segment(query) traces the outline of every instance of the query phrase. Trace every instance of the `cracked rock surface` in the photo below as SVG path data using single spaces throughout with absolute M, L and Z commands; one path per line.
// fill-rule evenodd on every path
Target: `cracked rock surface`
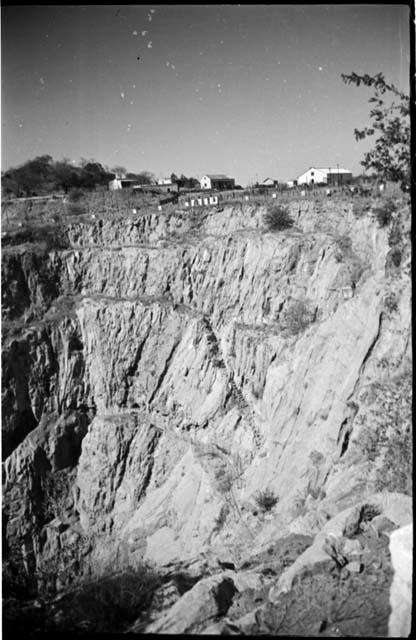
M 351 202 L 291 202 L 292 229 L 273 233 L 263 227 L 264 207 L 252 205 L 209 211 L 196 226 L 182 211 L 73 224 L 67 229 L 71 249 L 40 252 L 30 245 L 7 247 L 2 258 L 3 334 L 3 452 L 5 557 L 10 574 L 22 576 L 22 591 L 13 591 L 15 600 L 33 601 L 47 582 L 50 599 L 88 580 L 150 563 L 165 579 L 149 619 L 139 621 L 132 631 L 183 633 L 256 633 L 266 629 L 281 633 L 301 632 L 294 619 L 269 617 L 273 601 L 286 602 L 294 588 L 307 593 L 302 571 L 315 570 L 324 601 L 326 571 L 334 582 L 349 580 L 360 593 L 373 584 L 373 573 L 383 577 L 382 623 L 367 627 L 378 636 L 386 632 L 391 571 L 387 539 L 393 529 L 411 522 L 411 483 L 403 470 L 411 462 L 400 442 L 410 442 L 411 344 L 409 208 L 398 201 L 394 223 L 403 234 L 401 269 L 388 269 L 389 228 L 380 228 L 370 215 L 355 219 Z M 374 507 L 376 542 L 372 548 L 358 524 L 346 549 L 372 553 L 356 565 L 341 567 L 322 547 L 326 536 L 344 537 L 345 514 L 368 503 Z M 338 625 L 336 614 L 320 611 L 315 633 L 326 635 Z M 272 507 L 263 509 L 259 495 L 267 490 L 279 499 Z M 180 593 L 172 581 L 174 574 L 186 574 L 186 591 Z M 381 523 L 381 515 L 390 522 L 390 531 Z M 373 618 L 369 610 L 359 624 Z

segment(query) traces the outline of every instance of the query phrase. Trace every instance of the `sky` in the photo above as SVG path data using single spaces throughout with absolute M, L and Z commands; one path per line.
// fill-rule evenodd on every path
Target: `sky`
M 409 8 L 398 5 L 174 5 L 2 6 L 2 171 L 45 153 L 57 160 L 95 159 L 110 168 L 121 165 L 131 172 L 150 171 L 160 178 L 173 173 L 199 177 L 207 173 L 226 173 L 242 185 L 269 177 L 282 181 L 292 179 L 311 166 L 339 166 L 361 174 L 360 160 L 369 146 L 368 141 L 355 142 L 353 131 L 368 124 L 370 88 L 344 85 L 340 73 L 384 73 L 387 80 L 409 93 Z

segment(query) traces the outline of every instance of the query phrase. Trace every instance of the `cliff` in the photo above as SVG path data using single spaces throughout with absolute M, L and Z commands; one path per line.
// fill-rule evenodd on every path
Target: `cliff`
M 411 353 L 409 208 L 399 200 L 391 223 L 381 228 L 372 210 L 358 216 L 352 202 L 291 202 L 292 229 L 272 233 L 264 228 L 264 208 L 254 205 L 234 206 L 198 215 L 180 211 L 72 224 L 66 229 L 69 249 L 40 251 L 31 245 L 8 247 L 3 256 L 3 434 L 5 531 L 10 562 L 22 572 L 34 598 L 46 581 L 52 597 L 83 580 L 151 562 L 165 577 L 182 570 L 197 583 L 183 595 L 175 592 L 170 610 L 165 603 L 141 629 L 175 632 L 203 632 L 233 609 L 239 634 L 256 606 L 236 607 L 248 590 L 260 592 L 266 604 L 256 618 L 260 629 L 268 604 L 289 592 L 298 568 L 324 559 L 308 550 L 356 507 L 369 502 L 396 527 L 411 522 L 411 487 L 406 447 L 410 443 Z M 279 540 L 288 543 L 290 562 L 263 574 L 264 556 Z M 388 557 L 376 571 L 384 571 L 386 598 L 378 634 L 387 628 L 390 568 Z M 276 501 L 270 508 L 261 498 L 263 491 Z M 277 562 L 277 548 L 266 560 Z M 206 593 L 217 594 L 210 607 Z M 221 570 L 224 561 L 235 568 Z

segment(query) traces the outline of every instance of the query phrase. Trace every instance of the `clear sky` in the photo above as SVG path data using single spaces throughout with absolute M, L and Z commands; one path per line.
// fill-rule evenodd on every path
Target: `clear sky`
M 2 7 L 2 170 L 18 165 L 38 155 L 49 153 L 55 160 L 93 158 L 110 167 L 121 165 L 132 171 L 150 170 L 160 177 L 174 172 L 199 177 L 205 173 L 227 173 L 244 186 L 248 181 L 270 177 L 284 180 L 293 178 L 311 166 L 341 166 L 360 174 L 360 161 L 369 143 L 355 141 L 352 129 L 368 124 L 370 89 L 344 85 L 340 73 L 384 73 L 387 80 L 409 92 L 409 8 L 398 5 L 273 5 L 160 5 L 30 6 Z

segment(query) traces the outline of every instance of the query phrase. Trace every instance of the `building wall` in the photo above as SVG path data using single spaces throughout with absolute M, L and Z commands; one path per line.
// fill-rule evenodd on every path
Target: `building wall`
M 327 173 L 321 170 L 312 167 L 303 174 L 297 178 L 297 185 L 306 184 L 312 184 L 327 183 Z
M 235 186 L 235 180 L 231 178 L 225 179 L 219 179 L 211 178 L 208 176 L 203 176 L 200 181 L 201 189 L 213 189 L 220 190 L 233 189 Z
M 338 174 L 335 170 L 335 172 L 328 174 L 328 178 L 327 183 L 333 185 L 339 185 L 348 183 L 352 181 L 352 173 L 340 173 Z
M 121 178 L 117 178 L 109 182 L 109 190 L 112 191 L 129 188 L 133 188 L 135 186 L 134 181 L 129 180 L 125 180 Z
M 200 182 L 202 190 L 203 189 L 210 189 L 212 188 L 211 183 L 211 179 L 207 176 L 203 176 Z
M 172 183 L 170 184 L 158 184 L 142 185 L 143 191 L 151 192 L 164 193 L 175 193 L 179 191 L 177 183 Z
M 211 179 L 211 184 L 213 189 L 220 190 L 222 190 L 233 189 L 235 185 L 235 181 L 234 179 L 222 180 Z
M 122 180 L 116 179 L 115 179 L 109 182 L 109 189 L 110 191 L 114 191 L 122 188 L 121 181 Z
M 176 192 L 178 191 L 178 187 L 177 183 L 169 183 L 171 184 L 166 184 L 160 185 L 162 184 L 155 185 L 155 188 L 159 191 L 166 193 Z

